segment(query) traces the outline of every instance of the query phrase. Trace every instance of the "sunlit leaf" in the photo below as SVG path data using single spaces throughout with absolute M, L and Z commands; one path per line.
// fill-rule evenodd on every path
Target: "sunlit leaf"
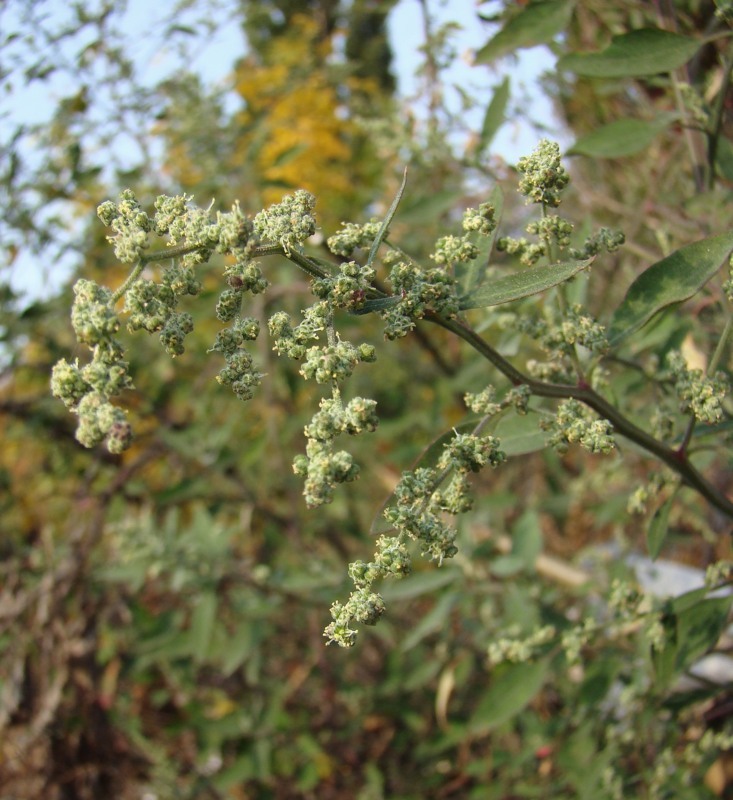
M 589 266 L 593 258 L 582 260 L 576 260 L 526 269 L 488 282 L 459 300 L 461 310 L 499 305 L 540 293 L 567 280 Z
M 635 120 L 629 119 L 616 121 L 595 130 L 589 134 L 578 139 L 567 152 L 568 155 L 584 155 L 599 158 L 619 158 L 637 153 L 648 147 L 658 134 L 667 128 L 673 120 L 678 118 L 678 114 L 665 114 L 654 120 L 650 121 Z
M 683 247 L 648 268 L 632 283 L 621 305 L 614 313 L 609 330 L 609 340 L 613 346 L 619 343 L 630 334 L 640 328 L 661 310 L 673 304 L 684 301 L 696 293 L 718 270 L 733 248 L 733 232 L 701 240 Z
M 505 120 L 505 116 L 510 94 L 510 81 L 508 75 L 498 86 L 495 90 L 492 99 L 487 108 L 484 118 L 477 151 L 479 155 L 488 148 L 496 133 Z
M 395 214 L 405 189 L 407 178 L 407 169 L 405 168 L 402 181 L 397 193 L 389 209 L 372 244 L 367 261 L 367 266 L 371 266 L 373 263 L 380 245 L 386 236 L 390 225 Z
M 575 0 L 547 0 L 543 2 L 536 2 L 528 5 L 518 14 L 505 24 L 495 36 L 475 54 L 475 64 L 487 64 L 503 56 L 514 52 L 519 49 L 549 43 L 567 24 L 575 4 Z
M 606 49 L 598 53 L 582 54 L 570 54 L 560 59 L 557 66 L 562 70 L 568 70 L 584 77 L 613 78 L 636 77 L 652 75 L 672 71 L 683 65 L 696 53 L 700 46 L 697 41 L 681 35 L 657 29 L 640 29 L 614 37 Z

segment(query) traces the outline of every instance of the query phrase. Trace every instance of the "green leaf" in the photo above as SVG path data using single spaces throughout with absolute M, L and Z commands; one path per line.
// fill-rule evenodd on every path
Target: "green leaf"
M 407 168 L 405 168 L 402 181 L 397 193 L 383 221 L 371 247 L 367 261 L 367 267 L 370 267 L 374 261 L 378 250 L 387 233 L 392 220 L 396 212 L 405 189 L 407 178 Z
M 533 570 L 537 558 L 541 553 L 543 545 L 543 539 L 539 515 L 534 511 L 526 510 L 514 524 L 511 529 L 512 549 L 512 554 L 520 557 L 525 568 Z
M 406 636 L 399 648 L 401 652 L 407 652 L 422 641 L 426 637 L 434 633 L 442 631 L 446 628 L 448 619 L 459 598 L 459 593 L 450 591 L 439 598 L 432 610 L 422 617 Z
M 484 118 L 477 151 L 479 156 L 490 144 L 498 130 L 505 121 L 505 114 L 510 95 L 510 84 L 509 77 L 505 77 L 504 79 L 495 90 L 492 99 L 487 108 Z
M 536 662 L 505 665 L 495 671 L 496 675 L 472 716 L 468 726 L 473 735 L 481 736 L 514 717 L 532 700 L 542 687 L 549 668 L 549 659 L 543 659 Z
M 567 280 L 589 266 L 593 262 L 593 258 L 577 261 L 575 260 L 546 266 L 534 267 L 490 281 L 460 299 L 461 310 L 499 305 L 540 293 Z
M 536 414 L 527 414 L 523 415 L 513 414 L 502 418 L 498 423 L 493 434 L 500 439 L 502 449 L 508 457 L 526 454 L 543 450 L 546 446 L 546 434 L 540 430 Z
M 729 181 L 733 181 L 733 143 L 728 139 L 721 135 L 717 141 L 716 154 L 715 161 L 716 169 L 720 176 Z
M 656 510 L 650 522 L 647 532 L 647 546 L 650 558 L 654 561 L 658 557 L 667 535 L 669 514 L 675 497 L 674 493 Z
M 405 577 L 395 582 L 386 583 L 380 591 L 386 601 L 404 600 L 432 593 L 441 588 L 455 582 L 460 582 L 463 578 L 463 573 L 457 568 L 443 567 L 439 569 L 416 573 Z
M 733 232 L 707 238 L 683 247 L 646 269 L 631 285 L 622 303 L 613 315 L 609 329 L 609 341 L 613 347 L 644 325 L 661 310 L 673 304 L 682 302 L 692 296 L 714 276 L 733 248 Z
M 508 21 L 494 37 L 476 53 L 475 64 L 488 64 L 501 57 L 522 48 L 531 47 L 549 42 L 566 27 L 575 4 L 575 0 L 546 0 L 542 2 L 535 2 L 528 5 L 518 14 Z
M 191 652 L 195 661 L 201 663 L 206 660 L 212 638 L 218 605 L 218 599 L 214 591 L 201 594 L 192 614 L 190 630 L 189 631 Z
M 406 198 L 400 210 L 400 221 L 406 223 L 423 223 L 427 220 L 434 219 L 453 209 L 464 196 L 464 190 L 458 191 L 451 189 Z
M 703 587 L 686 593 L 669 601 L 663 621 L 665 632 L 665 647 L 660 651 L 652 650 L 652 658 L 656 679 L 663 686 L 668 685 L 675 676 L 691 666 L 714 647 L 727 627 L 733 597 L 729 596 L 704 599 L 708 589 Z
M 682 66 L 696 53 L 700 46 L 698 42 L 690 38 L 658 29 L 639 29 L 613 38 L 609 46 L 603 52 L 586 54 L 570 54 L 560 59 L 557 66 L 562 70 L 568 70 L 584 77 L 613 78 L 638 77 L 670 72 Z
M 705 599 L 678 615 L 677 622 L 677 645 L 676 666 L 677 670 L 682 671 L 690 666 L 713 648 L 726 628 L 731 605 L 733 600 L 732 596 Z
M 597 129 L 591 133 L 578 139 L 572 147 L 567 151 L 567 155 L 584 155 L 599 158 L 617 158 L 631 155 L 639 152 L 648 147 L 657 135 L 668 127 L 670 123 L 680 116 L 675 113 L 661 115 L 657 119 L 650 121 L 635 120 L 629 119 L 616 121 Z

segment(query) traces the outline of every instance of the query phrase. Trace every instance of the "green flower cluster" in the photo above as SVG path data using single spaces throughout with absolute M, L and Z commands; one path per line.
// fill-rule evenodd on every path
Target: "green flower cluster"
M 65 358 L 58 362 L 52 370 L 51 385 L 52 394 L 62 400 L 68 409 L 80 417 L 75 436 L 85 447 L 93 447 L 106 439 L 108 449 L 113 453 L 120 453 L 128 447 L 132 439 L 131 427 L 123 410 L 113 405 L 110 400 L 132 386 L 128 364 L 123 358 L 123 349 L 113 335 L 119 330 L 120 323 L 114 311 L 112 293 L 92 281 L 81 279 L 74 287 L 75 298 L 72 310 L 72 325 L 79 341 L 89 346 L 92 352 L 92 361 L 81 368 L 77 360 L 70 364 Z
M 256 215 L 253 221 L 253 227 L 255 232 L 261 239 L 279 243 L 287 253 L 292 249 L 296 249 L 304 241 L 316 232 L 316 221 L 314 213 L 315 203 L 315 197 L 310 193 L 304 190 L 298 190 L 294 194 L 284 197 L 281 203 L 274 204 Z
M 520 158 L 517 165 L 517 169 L 522 175 L 519 184 L 519 191 L 528 198 L 528 202 L 539 203 L 546 207 L 557 207 L 560 203 L 560 195 L 569 183 L 569 175 L 562 165 L 559 144 L 543 138 L 530 156 Z
M 384 611 L 384 603 L 380 595 L 371 590 L 375 582 L 390 576 L 400 578 L 411 572 L 411 560 L 407 546 L 409 540 L 418 541 L 423 555 L 440 562 L 457 554 L 455 542 L 456 531 L 443 520 L 444 513 L 456 515 L 470 509 L 472 501 L 467 475 L 487 465 L 497 467 L 506 458 L 496 437 L 457 433 L 444 447 L 435 467 L 421 467 L 403 474 L 394 491 L 394 503 L 385 509 L 384 516 L 396 532 L 394 536 L 380 536 L 373 562 L 356 561 L 350 565 L 349 574 L 356 587 L 345 603 L 334 603 L 331 609 L 332 621 L 324 631 L 327 640 L 345 647 L 352 646 L 357 638 L 353 624 L 374 624 Z M 444 491 L 441 486 L 451 474 L 451 479 Z
M 522 264 L 526 266 L 532 266 L 538 262 L 543 256 L 547 255 L 547 250 L 546 243 L 542 242 L 541 243 L 531 242 L 524 237 L 519 238 L 507 237 L 500 237 L 496 243 L 496 248 L 498 252 L 505 252 L 511 255 L 517 256 Z
M 679 400 L 680 410 L 685 413 L 692 413 L 696 420 L 712 424 L 719 423 L 723 418 L 722 402 L 731 387 L 726 376 L 723 372 L 718 372 L 711 377 L 705 376 L 701 370 L 688 368 L 684 358 L 679 351 L 672 351 L 667 355 L 667 360 L 676 393 Z
M 314 281 L 313 286 L 313 293 L 320 298 L 329 300 L 332 308 L 337 308 L 349 311 L 355 311 L 363 306 L 369 291 L 376 276 L 376 272 L 373 268 L 360 265 L 353 261 L 342 263 L 339 267 L 339 275 Z
M 380 222 L 374 219 L 369 222 L 361 225 L 353 223 L 342 223 L 342 229 L 327 239 L 327 245 L 330 251 L 335 255 L 350 257 L 356 249 L 370 247 L 376 238 L 381 226 Z
M 623 232 L 617 230 L 613 230 L 602 226 L 598 231 L 593 234 L 586 239 L 581 249 L 570 248 L 569 254 L 572 258 L 581 259 L 586 259 L 597 255 L 603 252 L 611 253 L 617 251 L 625 242 L 625 236 Z
M 561 249 L 565 249 L 569 246 L 571 237 L 573 230 L 573 225 L 567 220 L 555 214 L 549 214 L 527 224 L 526 231 L 531 235 L 535 235 L 549 246 L 556 245 Z
M 306 453 L 297 455 L 293 464 L 294 473 L 305 479 L 304 496 L 309 507 L 316 507 L 331 502 L 335 486 L 341 483 L 353 481 L 358 477 L 359 468 L 348 451 L 335 451 L 334 440 L 343 433 L 353 435 L 376 430 L 378 423 L 376 412 L 376 401 L 359 397 L 353 398 L 345 407 L 342 402 L 338 390 L 334 390 L 334 396 L 322 399 L 319 410 L 304 429 L 307 438 Z
M 244 348 L 246 342 L 254 340 L 258 337 L 260 328 L 259 320 L 251 317 L 236 317 L 232 325 L 218 332 L 213 347 L 209 350 L 223 353 L 227 363 L 217 376 L 217 381 L 223 385 L 230 386 L 237 397 L 243 400 L 250 400 L 254 395 L 254 391 L 260 384 L 264 374 L 256 371 L 252 357 Z
M 306 309 L 302 322 L 294 328 L 291 323 L 291 316 L 286 312 L 276 312 L 268 319 L 268 329 L 271 337 L 274 341 L 274 349 L 280 355 L 285 355 L 295 360 L 300 360 L 305 356 L 308 343 L 317 339 L 330 323 L 332 314 L 327 301 L 322 301 Z
M 566 309 L 562 318 L 541 337 L 540 342 L 543 348 L 553 357 L 564 355 L 570 355 L 576 346 L 581 346 L 594 354 L 602 354 L 608 351 L 609 346 L 604 326 L 594 320 L 578 303 Z
M 475 232 L 483 236 L 490 236 L 497 227 L 496 211 L 494 206 L 487 202 L 480 204 L 478 208 L 468 208 L 464 213 L 462 226 L 464 231 L 469 232 Z
M 555 415 L 544 418 L 540 423 L 541 428 L 549 432 L 548 445 L 553 447 L 560 453 L 567 452 L 571 444 L 578 443 L 585 449 L 593 453 L 609 454 L 614 448 L 613 428 L 607 420 L 594 417 L 593 412 L 578 401 L 571 398 L 560 403 Z
M 111 201 L 104 202 L 97 209 L 98 216 L 105 226 L 110 227 L 115 231 L 115 235 L 107 238 L 114 246 L 114 252 L 118 259 L 124 263 L 134 263 L 139 260 L 144 250 L 148 248 L 148 233 L 153 229 L 153 225 L 149 217 L 142 209 L 132 190 L 126 189 L 120 193 L 120 201 L 116 204 Z
M 448 235 L 437 240 L 435 246 L 435 252 L 430 255 L 435 263 L 442 266 L 453 267 L 458 264 L 466 263 L 477 258 L 479 251 L 477 246 L 469 239 L 467 235 L 460 237 L 452 235 Z
M 529 387 L 525 385 L 514 387 L 507 392 L 500 402 L 496 402 L 496 389 L 490 385 L 479 393 L 465 393 L 464 401 L 469 409 L 475 413 L 491 417 L 510 407 L 514 407 L 515 411 L 521 415 L 526 415 L 531 394 Z
M 142 329 L 149 333 L 160 332 L 160 339 L 167 353 L 172 356 L 181 355 L 184 351 L 183 343 L 185 336 L 193 331 L 193 318 L 186 312 L 175 312 L 180 298 L 186 295 L 197 295 L 201 290 L 201 284 L 196 278 L 192 267 L 175 264 L 164 271 L 161 283 L 139 278 L 130 285 L 125 294 L 125 311 L 129 313 L 127 327 L 130 332 Z
M 389 279 L 395 293 L 400 299 L 396 305 L 382 312 L 382 316 L 386 323 L 384 334 L 387 339 L 392 340 L 405 336 L 415 325 L 415 321 L 422 318 L 428 310 L 448 316 L 453 316 L 458 312 L 459 306 L 455 290 L 455 279 L 441 267 L 427 270 L 410 261 L 398 261 L 391 270 Z

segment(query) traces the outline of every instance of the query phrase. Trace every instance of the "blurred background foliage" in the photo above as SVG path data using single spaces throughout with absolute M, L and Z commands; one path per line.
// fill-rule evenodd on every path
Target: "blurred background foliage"
M 520 457 L 478 482 L 476 511 L 461 523 L 460 556 L 440 570 L 428 566 L 384 592 L 389 614 L 349 652 L 323 646 L 329 603 L 346 594 L 345 563 L 371 552 L 371 524 L 398 477 L 434 438 L 462 420 L 462 393 L 486 385 L 485 368 L 441 332 L 422 330 L 380 353 L 379 366 L 356 375 L 354 391 L 378 399 L 379 434 L 353 446 L 364 473 L 322 513 L 307 512 L 290 465 L 318 396 L 261 343 L 258 355 L 267 378 L 258 397 L 244 407 L 215 382 L 214 314 L 222 273 L 206 273 L 185 355 L 171 362 L 155 340 L 137 336 L 131 349 L 136 388 L 129 400 L 138 439 L 122 457 L 83 449 L 73 439 L 73 420 L 48 393 L 51 365 L 76 349 L 68 317 L 75 274 L 116 286 L 124 279 L 93 209 L 127 185 L 148 205 L 160 192 L 186 192 L 225 210 L 236 198 L 250 214 L 298 187 L 313 191 L 326 237 L 344 220 L 362 221 L 384 212 L 408 165 L 408 190 L 390 236 L 410 253 L 427 258 L 438 234 L 457 231 L 460 210 L 504 186 L 504 232 L 520 232 L 525 211 L 515 198 L 513 171 L 490 152 L 497 123 L 488 112 L 482 130 L 468 127 L 465 112 L 492 97 L 463 94 L 459 111 L 449 108 L 441 69 L 453 59 L 452 28 L 435 25 L 428 0 L 414 3 L 425 30 L 420 96 L 407 101 L 397 95 L 386 21 L 396 2 L 367 0 L 214 0 L 178 3 L 156 30 L 134 31 L 124 25 L 125 3 L 11 0 L 0 9 L 2 76 L 9 106 L 46 102 L 45 117 L 20 119 L 5 111 L 0 186 L 5 267 L 0 276 L 0 430 L 0 798 L 39 798 L 457 798 L 606 797 L 602 772 L 613 763 L 628 777 L 628 796 L 644 796 L 658 753 L 691 741 L 702 726 L 719 724 L 726 699 L 715 686 L 674 697 L 649 685 L 646 702 L 626 724 L 632 738 L 610 738 L 614 691 L 647 679 L 649 655 L 635 636 L 600 642 L 585 673 L 566 671 L 560 659 L 488 671 L 487 647 L 502 631 L 529 632 L 539 623 L 579 618 L 598 593 L 580 589 L 572 564 L 600 542 L 639 544 L 644 530 L 624 513 L 628 492 L 647 477 L 651 462 L 537 452 Z M 642 151 L 618 161 L 576 157 L 566 214 L 583 226 L 604 223 L 625 230 L 628 247 L 594 267 L 594 283 L 577 288 L 592 310 L 608 309 L 639 270 L 682 244 L 724 228 L 731 176 L 697 192 L 683 158 L 683 130 L 672 128 Z M 620 4 L 599 1 L 567 5 L 563 37 L 545 37 L 556 53 L 602 49 L 614 34 L 651 24 L 698 36 L 715 24 L 710 2 L 677 2 L 671 15 L 642 0 Z M 660 80 L 604 82 L 552 72 L 545 83 L 570 140 L 616 118 L 669 110 L 670 89 Z M 671 554 L 698 567 L 728 554 L 725 523 L 692 497 L 675 512 Z M 207 37 L 232 24 L 241 27 L 247 49 L 232 53 L 227 85 L 210 85 L 186 67 Z M 274 287 L 247 312 L 263 319 L 280 307 L 298 313 L 307 284 L 284 265 L 267 264 Z M 695 306 L 697 349 L 706 352 L 717 329 L 718 288 Z M 526 5 L 483 3 L 475 11 L 488 41 Z M 174 58 L 175 69 L 152 81 L 136 48 L 142 35 Z M 694 64 L 690 82 L 713 93 L 722 58 L 713 43 Z M 499 313 L 472 312 L 512 356 L 520 344 Z M 653 354 L 690 333 L 679 320 L 653 330 L 643 346 Z M 677 786 L 674 797 L 722 796 L 725 785 L 703 767 L 696 787 Z M 629 572 L 621 559 L 592 568 L 596 589 Z M 632 411 L 649 401 L 633 381 L 614 389 Z M 349 322 L 379 345 L 380 328 L 361 316 Z M 537 575 L 537 556 L 543 554 L 570 569 Z M 481 80 L 499 95 L 502 81 L 484 66 Z M 524 120 L 528 111 L 508 104 L 497 113 Z M 710 463 L 724 486 L 730 475 L 726 461 Z M 29 295 L 16 288 L 23 271 Z

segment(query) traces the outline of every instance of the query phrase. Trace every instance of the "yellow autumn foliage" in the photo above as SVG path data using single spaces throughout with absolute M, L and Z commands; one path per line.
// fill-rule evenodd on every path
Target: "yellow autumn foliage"
M 333 48 L 332 40 L 322 40 L 316 21 L 298 14 L 286 34 L 272 39 L 259 64 L 253 56 L 243 60 L 237 68 L 234 86 L 246 105 L 238 117 L 243 133 L 240 147 L 252 160 L 263 185 L 261 197 L 263 205 L 279 201 L 285 192 L 300 188 L 310 190 L 319 199 L 319 211 L 323 214 L 333 210 L 339 222 L 343 211 L 364 195 L 363 188 L 374 184 L 376 169 L 375 158 L 366 154 L 366 138 L 350 115 L 346 99 L 353 94 L 377 96 L 376 84 L 367 80 L 350 77 L 338 82 L 328 64 Z

